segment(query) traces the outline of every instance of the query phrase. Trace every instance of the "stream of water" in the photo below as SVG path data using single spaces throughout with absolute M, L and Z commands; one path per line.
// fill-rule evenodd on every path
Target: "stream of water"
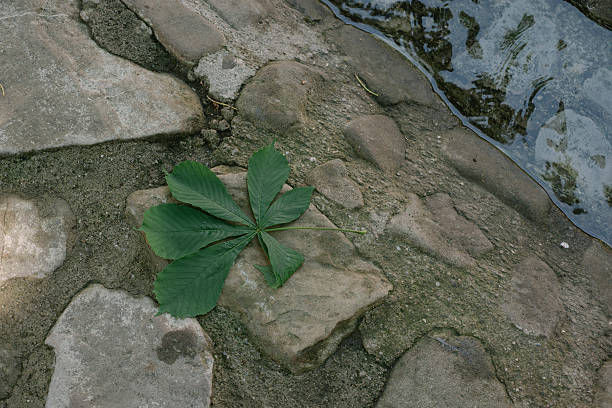
M 344 21 L 377 36 L 401 52 L 426 73 L 434 88 L 463 123 L 504 152 L 544 187 L 557 206 L 580 228 L 610 245 L 612 241 L 612 32 L 596 24 L 567 2 L 559 0 L 457 0 L 453 1 L 425 0 L 402 1 L 394 0 L 322 0 Z

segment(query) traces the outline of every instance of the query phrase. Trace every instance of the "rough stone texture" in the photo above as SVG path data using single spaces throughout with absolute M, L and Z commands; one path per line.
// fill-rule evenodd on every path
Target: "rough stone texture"
M 268 0 L 251 0 L 247 1 L 239 0 L 206 0 L 219 15 L 234 28 L 239 29 L 245 26 L 256 24 L 260 22 L 270 13 L 272 6 Z
M 180 0 L 122 0 L 124 4 L 137 14 L 152 27 L 156 37 L 165 48 L 180 61 L 187 64 L 195 64 L 204 56 L 219 50 L 225 45 L 225 39 L 222 33 L 209 21 L 193 10 L 187 7 Z
M 545 191 L 515 164 L 493 146 L 470 131 L 463 128 L 457 128 L 444 135 L 443 145 L 442 149 L 446 157 L 461 175 L 480 184 L 500 199 L 533 221 L 541 222 L 547 218 L 551 202 Z
M 340 159 L 334 159 L 319 166 L 312 170 L 307 178 L 307 182 L 315 186 L 316 190 L 329 199 L 348 209 L 361 208 L 364 204 L 363 197 L 358 185 L 351 179 L 347 175 L 347 171 L 343 161 Z
M 396 51 L 371 35 L 348 25 L 344 25 L 340 28 L 327 32 L 327 39 L 338 46 L 341 52 L 348 56 L 350 64 L 355 67 L 359 76 L 366 84 L 368 88 L 379 95 L 376 99 L 384 105 L 392 105 L 402 102 L 414 102 L 426 105 L 432 104 L 434 99 L 429 82 L 424 75 L 408 62 L 406 58 Z
M 7 347 L 9 345 L 2 345 L 0 348 L 0 399 L 6 399 L 10 394 L 13 386 L 17 380 L 21 372 L 21 364 L 19 356 L 15 350 Z
M 76 1 L 52 0 L 33 0 L 28 3 L 33 10 L 46 10 L 40 13 L 35 12 L 17 13 L 24 9 L 20 0 L 0 1 L 0 36 L 3 40 L 0 68 L 5 95 L 0 98 L 0 154 L 13 154 L 70 145 L 87 145 L 111 140 L 141 138 L 146 136 L 194 132 L 201 128 L 202 110 L 198 97 L 183 83 L 168 75 L 155 74 L 102 50 L 90 39 L 85 26 L 78 22 Z
M 70 245 L 70 237 L 71 229 L 74 224 L 74 217 L 68 205 L 64 200 L 48 197 L 36 201 L 24 199 L 18 196 L 10 194 L 0 194 L 0 282 L 13 278 L 23 277 L 36 278 L 43 278 L 62 265 Z
M 513 275 L 508 292 L 506 294 L 502 308 L 514 325 L 529 335 L 551 337 L 557 324 L 562 307 L 560 296 L 560 286 L 556 275 L 548 265 L 536 257 L 529 257 L 515 266 L 512 271 Z
M 241 87 L 244 82 L 255 74 L 256 70 L 244 63 L 241 59 L 235 58 L 227 51 L 223 50 L 202 58 L 194 72 L 197 77 L 204 80 L 209 86 L 209 94 L 217 100 L 224 101 L 232 101 L 237 97 Z
M 597 387 L 598 388 L 595 396 L 594 403 L 594 408 L 612 408 L 612 361 L 609 360 L 605 362 L 598 372 L 599 375 Z
M 403 211 L 391 218 L 386 228 L 387 232 L 411 245 L 415 246 L 428 253 L 452 265 L 463 267 L 472 266 L 476 263 L 464 250 L 452 244 L 453 240 L 448 238 L 443 228 L 433 221 L 434 217 L 425 206 L 417 195 L 410 193 L 407 196 L 408 202 Z
M 359 156 L 373 163 L 385 171 L 392 172 L 399 168 L 404 159 L 405 140 L 396 123 L 389 117 L 382 115 L 366 115 L 353 120 L 348 123 L 344 130 L 344 136 Z
M 259 346 L 274 359 L 296 373 L 318 366 L 335 350 L 340 341 L 356 327 L 357 319 L 368 309 L 385 297 L 392 287 L 381 272 L 373 265 L 360 259 L 356 253 L 356 249 L 344 235 L 338 232 L 316 231 L 283 231 L 274 235 L 284 244 L 302 253 L 306 258 L 302 267 L 278 290 L 272 289 L 266 285 L 261 273 L 254 268 L 253 264 L 268 264 L 267 260 L 258 245 L 253 242 L 240 254 L 230 272 L 218 304 L 240 313 L 244 323 Z M 138 192 L 128 198 L 127 211 L 136 225 L 140 225 L 145 205 L 169 201 L 170 195 L 167 188 L 162 188 Z M 243 209 L 248 210 L 248 202 L 246 192 L 246 172 L 219 175 L 230 193 Z M 292 225 L 309 225 L 330 227 L 334 225 L 312 205 L 304 215 Z M 152 267 L 159 271 L 168 263 L 158 258 Z
M 583 260 L 583 267 L 591 276 L 592 282 L 593 294 L 600 302 L 608 318 L 612 317 L 612 250 L 599 242 L 593 242 L 585 253 Z
M 322 4 L 317 0 L 285 0 L 289 5 L 304 15 L 307 20 L 313 22 L 318 22 L 323 20 L 334 15 L 327 7 Z
M 210 348 L 212 343 L 195 319 L 174 319 L 167 315 L 155 316 L 157 308 L 152 300 L 146 297 L 136 298 L 123 291 L 110 290 L 96 284 L 87 288 L 77 295 L 62 314 L 46 339 L 46 343 L 54 348 L 56 360 L 46 404 L 46 408 L 74 407 L 125 408 L 149 406 L 164 407 L 208 407 L 211 393 L 213 360 Z
M 259 71 L 250 83 L 245 86 L 237 102 L 239 113 L 255 124 L 262 128 L 280 132 L 284 131 L 304 120 L 306 114 L 304 105 L 309 94 L 322 79 L 316 71 L 300 63 L 289 61 L 282 61 L 269 64 Z
M 421 340 L 398 360 L 391 373 L 385 389 L 376 406 L 378 408 L 466 408 L 509 408 L 513 406 L 506 395 L 503 385 L 497 380 L 491 360 L 481 343 L 476 338 L 460 336 L 438 337 L 433 338 L 427 337 Z
M 442 193 L 437 193 L 430 196 L 426 197 L 425 202 L 433 217 L 437 224 L 443 229 L 444 233 L 452 245 L 461 248 L 474 257 L 478 257 L 492 250 L 493 246 L 483 233 L 477 226 L 460 215 L 456 211 L 449 195 Z

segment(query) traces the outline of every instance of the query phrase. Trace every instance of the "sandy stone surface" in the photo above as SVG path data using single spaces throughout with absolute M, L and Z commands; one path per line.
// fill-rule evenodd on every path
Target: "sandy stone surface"
M 89 36 L 86 27 L 78 21 L 78 6 L 76 0 L 30 1 L 25 11 L 21 1 L 9 0 L 0 2 L 0 36 L 3 40 L 3 55 L 0 61 L 0 68 L 5 96 L 0 97 L 0 155 L 13 154 L 72 145 L 88 145 L 113 140 L 122 140 L 198 131 L 202 120 L 202 109 L 197 97 L 189 87 L 169 75 L 155 74 L 100 49 Z
M 75 297 L 62 314 L 51 331 L 45 342 L 55 350 L 56 360 L 45 408 L 69 407 L 134 408 L 146 406 L 207 408 L 210 402 L 213 362 L 211 351 L 212 344 L 195 319 L 175 319 L 168 316 L 155 316 L 157 310 L 152 300 L 146 297 L 136 298 L 123 291 L 107 289 L 97 284 L 88 287 Z
M 43 278 L 63 264 L 70 246 L 69 240 L 74 221 L 74 217 L 68 204 L 61 199 L 47 197 L 41 200 L 27 200 L 13 194 L 0 194 L 0 282 L 14 278 Z
M 327 162 L 315 168 L 307 177 L 307 181 L 314 186 L 322 194 L 329 199 L 348 209 L 361 208 L 364 204 L 363 197 L 358 185 L 351 178 L 347 176 L 347 170 L 343 161 L 339 159 L 335 159 Z
M 272 289 L 266 285 L 263 276 L 253 265 L 264 265 L 268 263 L 261 249 L 253 242 L 238 257 L 228 276 L 218 304 L 240 313 L 244 322 L 257 343 L 274 359 L 296 373 L 319 366 L 336 348 L 340 341 L 354 329 L 361 314 L 382 300 L 390 290 L 391 286 L 377 267 L 359 258 L 353 245 L 340 232 L 314 231 L 282 231 L 274 236 L 281 242 L 306 256 L 303 266 L 278 290 Z M 137 225 L 141 223 L 146 204 L 172 202 L 168 189 L 162 188 L 136 192 L 128 198 L 126 210 Z M 246 192 L 246 172 L 219 175 L 229 192 L 240 206 L 248 211 L 248 202 Z M 305 214 L 291 225 L 333 227 L 335 226 L 312 205 Z M 152 255 L 153 266 L 158 272 L 168 263 Z

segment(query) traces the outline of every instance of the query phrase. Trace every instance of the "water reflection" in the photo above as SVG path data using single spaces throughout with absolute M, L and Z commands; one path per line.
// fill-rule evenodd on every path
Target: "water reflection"
M 470 122 L 488 136 L 499 143 L 511 157 L 547 185 L 562 209 L 582 228 L 612 244 L 612 113 L 612 33 L 589 20 L 568 3 L 555 0 L 496 0 L 482 4 L 477 0 L 440 1 L 436 0 L 408 1 L 378 0 L 353 1 L 332 0 L 348 18 L 374 27 L 419 58 L 430 72 L 444 93 Z

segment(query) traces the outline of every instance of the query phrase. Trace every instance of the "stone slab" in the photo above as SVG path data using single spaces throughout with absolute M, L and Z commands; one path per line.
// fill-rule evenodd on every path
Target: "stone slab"
M 277 291 L 267 286 L 261 273 L 254 268 L 254 264 L 268 264 L 261 248 L 254 241 L 240 254 L 230 272 L 218 304 L 239 313 L 243 322 L 258 345 L 271 357 L 295 373 L 299 373 L 318 366 L 335 350 L 340 341 L 356 327 L 358 318 L 367 310 L 382 300 L 392 288 L 390 284 L 379 269 L 358 257 L 354 246 L 342 233 L 322 231 L 282 231 L 274 235 L 280 242 L 302 253 L 305 257 L 304 265 Z M 140 225 L 147 205 L 173 201 L 166 186 L 161 188 L 136 192 L 128 198 L 126 209 L 134 225 Z M 248 210 L 248 201 L 246 191 L 246 172 L 219 175 L 230 194 L 243 209 Z M 312 205 L 304 215 L 291 225 L 304 225 L 330 227 L 335 226 Z M 157 273 L 168 263 L 151 254 Z
M 583 268 L 591 275 L 591 283 L 593 294 L 599 301 L 603 308 L 604 313 L 610 318 L 612 318 L 612 250 L 600 242 L 594 241 L 584 254 L 583 261 Z
M 348 25 L 343 25 L 342 27 L 329 31 L 326 36 L 329 42 L 336 44 L 340 51 L 349 58 L 349 63 L 354 66 L 359 76 L 366 84 L 369 89 L 378 94 L 376 100 L 385 105 L 393 105 L 402 102 L 407 102 L 431 105 L 434 101 L 434 94 L 426 77 L 402 55 L 386 44 L 367 33 Z
M 503 384 L 495 377 L 495 371 L 490 358 L 481 343 L 476 338 L 461 336 L 436 336 L 435 338 L 425 337 L 401 357 L 392 370 L 384 391 L 375 408 L 466 408 L 509 408 L 513 406 L 507 396 Z
M 307 182 L 315 187 L 324 196 L 347 209 L 352 209 L 361 208 L 364 204 L 363 197 L 358 185 L 351 179 L 347 175 L 346 167 L 341 159 L 335 159 L 322 164 L 311 171 L 307 178 Z
M 303 14 L 306 20 L 312 22 L 318 22 L 323 20 L 329 18 L 333 17 L 333 14 L 330 9 L 329 9 L 317 0 L 286 0 L 287 4 L 298 11 Z
M 210 22 L 194 10 L 187 7 L 179 0 L 122 0 L 123 3 L 147 23 L 153 30 L 156 37 L 165 48 L 181 62 L 192 65 L 197 63 L 203 56 L 220 50 L 225 44 L 225 39 L 222 33 Z
M 63 199 L 46 197 L 39 200 L 28 200 L 12 194 L 0 194 L 0 282 L 14 278 L 43 278 L 62 265 L 70 248 L 71 231 L 75 220 L 68 204 Z
M 157 309 L 153 301 L 146 297 L 136 298 L 123 291 L 107 289 L 96 283 L 81 291 L 71 302 L 55 324 L 46 340 L 46 344 L 54 348 L 56 359 L 45 408 L 84 407 L 94 407 L 98 408 L 181 407 L 207 408 L 210 403 L 212 380 L 213 358 L 211 352 L 211 341 L 201 328 L 195 319 L 174 319 L 167 315 L 155 316 Z
M 528 335 L 551 337 L 559 320 L 562 304 L 560 298 L 560 285 L 557 277 L 553 270 L 544 262 L 537 257 L 533 256 L 522 261 L 513 268 L 510 287 L 505 296 L 502 308 L 514 325 Z
M 388 172 L 394 172 L 400 167 L 404 160 L 405 140 L 397 125 L 393 119 L 383 115 L 365 115 L 352 120 L 347 124 L 343 131 L 345 138 L 353 148 L 357 155 L 373 163 L 380 168 Z
M 198 65 L 194 71 L 195 76 L 205 81 L 209 86 L 209 93 L 214 99 L 227 102 L 236 99 L 242 86 L 246 80 L 255 75 L 256 70 L 245 63 L 242 59 L 236 58 L 226 50 L 222 50 L 204 57 L 200 60 Z
M 112 55 L 99 48 L 89 36 L 86 26 L 79 22 L 77 1 L 53 0 L 31 0 L 25 10 L 22 0 L 3 0 L 0 4 L 0 37 L 2 41 L 2 57 L 0 61 L 1 82 L 6 95 L 0 95 L 0 155 L 13 154 L 72 145 L 88 145 L 113 140 L 137 139 L 157 135 L 167 135 L 196 132 L 202 127 L 203 113 L 199 98 L 187 85 L 169 75 L 153 73 L 123 59 Z
M 206 0 L 219 15 L 235 29 L 240 29 L 246 26 L 257 24 L 261 22 L 271 11 L 273 6 L 268 0 L 251 0 L 247 1 L 239 0 Z
M 546 219 L 552 203 L 545 191 L 513 162 L 493 146 L 469 130 L 462 128 L 456 128 L 444 134 L 442 150 L 449 161 L 461 175 L 481 185 L 504 202 L 533 221 L 542 222 Z

